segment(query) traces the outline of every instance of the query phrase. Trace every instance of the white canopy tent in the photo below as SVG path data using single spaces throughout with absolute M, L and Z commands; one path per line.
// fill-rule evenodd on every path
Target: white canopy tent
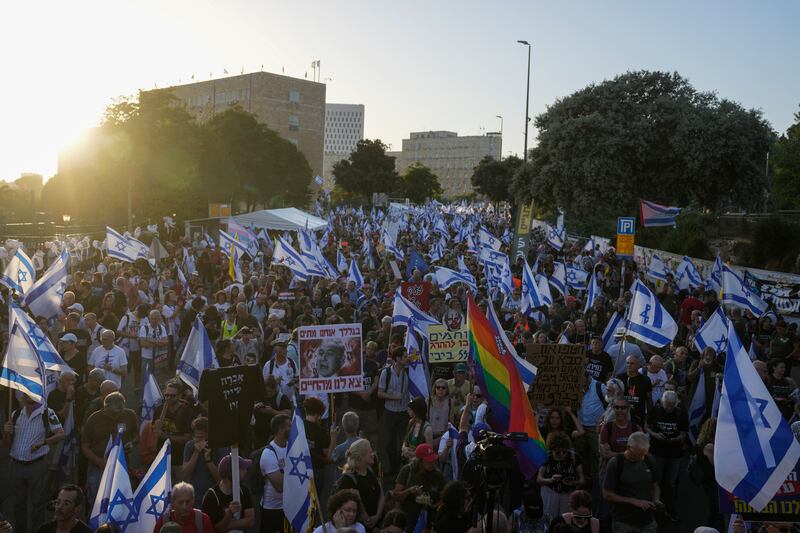
M 295 231 L 307 228 L 312 231 L 323 229 L 327 226 L 327 221 L 314 215 L 292 207 L 293 208 L 286 208 L 262 210 L 238 215 L 231 217 L 238 223 L 245 226 L 275 230 Z

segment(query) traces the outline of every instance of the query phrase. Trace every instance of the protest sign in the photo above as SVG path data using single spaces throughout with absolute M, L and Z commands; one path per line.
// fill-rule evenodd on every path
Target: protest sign
M 466 361 L 469 353 L 468 329 L 466 325 L 456 330 L 450 331 L 445 325 L 428 325 L 428 340 L 429 344 L 428 353 L 428 360 L 429 364 L 440 363 L 446 363 Z
M 742 515 L 745 520 L 796 520 L 800 513 L 800 463 L 798 463 L 781 486 L 777 493 L 762 511 L 758 511 L 746 503 L 720 487 L 719 492 L 719 501 L 720 513 L 725 514 L 737 513 Z
M 423 311 L 428 312 L 430 308 L 430 304 L 429 300 L 431 289 L 431 283 L 426 281 L 427 282 L 401 282 L 401 294 L 418 308 Z
M 236 366 L 202 370 L 199 386 L 199 401 L 208 401 L 209 443 L 212 448 L 228 446 L 243 442 L 248 442 L 251 417 L 254 403 L 263 399 L 263 383 L 261 371 L 257 366 Z
M 529 348 L 533 363 L 538 369 L 536 380 L 530 390 L 529 395 L 535 408 L 540 407 L 568 406 L 575 410 L 579 407 L 582 397 L 582 383 L 584 378 L 586 358 L 585 353 L 585 346 L 581 344 L 535 344 Z
M 361 324 L 339 324 L 299 327 L 298 334 L 300 365 L 300 393 L 330 393 L 354 391 L 363 391 L 363 370 Z

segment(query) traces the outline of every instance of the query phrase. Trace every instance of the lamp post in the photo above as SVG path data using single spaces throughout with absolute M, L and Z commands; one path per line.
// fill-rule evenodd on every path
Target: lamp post
M 517 43 L 527 46 L 528 50 L 527 82 L 526 85 L 526 98 L 525 119 L 524 148 L 523 161 L 527 163 L 528 137 L 529 107 L 530 76 L 531 54 L 531 46 L 526 40 L 518 40 Z
M 500 160 L 502 160 L 502 151 L 503 131 L 503 117 L 500 115 L 496 115 L 496 118 L 500 119 L 500 148 L 499 153 L 500 151 Z

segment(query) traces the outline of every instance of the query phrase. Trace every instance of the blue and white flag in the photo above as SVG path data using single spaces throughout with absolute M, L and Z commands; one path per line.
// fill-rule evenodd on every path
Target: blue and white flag
M 288 243 L 284 237 L 278 237 L 276 243 L 271 262 L 272 265 L 284 266 L 290 269 L 296 278 L 301 281 L 306 281 L 308 278 L 308 273 L 303 259 L 299 253 Z
M 727 341 L 728 321 L 724 313 L 723 306 L 720 305 L 711 316 L 702 326 L 697 332 L 694 337 L 694 343 L 701 355 L 706 347 L 710 347 L 714 349 L 715 353 L 719 354 L 725 351 Z
M 404 345 L 408 355 L 408 371 L 409 383 L 408 390 L 411 398 L 421 397 L 427 399 L 429 396 L 429 388 L 427 375 L 421 349 L 415 331 L 416 327 L 412 318 L 406 333 Z
M 446 289 L 457 283 L 463 283 L 469 287 L 473 292 L 477 291 L 477 287 L 472 279 L 456 271 L 443 267 L 437 267 L 434 274 L 436 283 L 441 289 Z
M 15 255 L 9 260 L 5 270 L 0 279 L 0 283 L 4 284 L 10 289 L 22 295 L 32 288 L 35 282 L 35 269 L 30 258 L 24 252 L 21 248 L 17 248 Z
M 509 257 L 505 256 L 499 278 L 499 286 L 501 291 L 505 296 L 509 296 L 512 292 L 514 288 L 513 276 L 512 274 Z
M 722 276 L 723 264 L 719 255 L 717 256 L 708 277 L 704 281 L 706 289 L 719 293 L 722 289 Z
M 35 316 L 42 316 L 48 319 L 52 319 L 60 314 L 63 297 L 67 284 L 69 254 L 65 249 L 60 255 L 50 266 L 44 274 L 24 296 L 23 302 Z
M 628 313 L 628 327 L 627 334 L 648 344 L 658 347 L 662 347 L 672 342 L 678 330 L 678 326 L 660 302 L 654 293 L 637 279 L 631 287 L 633 298 Z
M 538 285 L 528 264 L 524 260 L 523 269 L 523 273 L 521 283 L 521 292 L 520 311 L 527 316 L 532 316 L 534 312 L 538 311 L 540 307 L 547 306 L 543 298 L 539 291 Z
M 479 228 L 479 242 L 481 246 L 489 247 L 494 250 L 499 251 L 502 243 L 498 238 L 491 234 L 485 226 L 481 225 Z
M 44 365 L 38 354 L 31 340 L 19 323 L 14 323 L 9 337 L 8 346 L 0 374 L 0 384 L 24 393 L 37 403 L 43 403 L 46 398 L 46 373 Z
M 466 265 L 464 259 L 463 255 L 459 255 L 458 258 L 458 266 L 459 272 L 460 272 L 466 276 L 467 275 L 471 276 L 473 280 L 475 278 L 474 277 L 469 269 Z
M 314 487 L 314 477 L 313 466 L 305 431 L 302 412 L 297 407 L 293 417 L 287 446 L 286 459 L 283 480 L 283 508 L 285 517 L 290 523 L 294 531 L 305 533 L 309 531 L 316 511 L 315 506 L 317 499 Z
M 525 389 L 527 391 L 536 378 L 538 370 L 536 366 L 530 363 L 524 357 L 519 357 L 513 345 L 508 338 L 496 312 L 494 305 L 490 304 L 487 307 L 487 311 L 486 315 L 489 322 L 498 333 L 499 339 L 505 349 L 505 353 L 513 359 Z
M 604 348 L 604 351 L 608 353 L 611 347 L 617 344 L 614 335 L 616 329 L 624 325 L 624 318 L 615 311 L 609 320 L 603 333 L 602 338 Z
M 356 289 L 360 289 L 364 283 L 364 279 L 360 271 L 357 263 L 354 257 L 351 258 L 349 272 L 348 277 L 348 281 L 354 282 Z
M 702 425 L 705 420 L 706 403 L 705 382 L 705 369 L 701 369 L 698 379 L 697 385 L 689 407 L 688 416 L 688 435 L 692 444 L 695 445 Z
M 589 282 L 588 289 L 585 306 L 584 307 L 584 314 L 588 313 L 589 310 L 594 306 L 595 302 L 598 298 L 602 298 L 603 294 L 596 280 L 596 273 L 593 273 Z
M 572 265 L 566 265 L 566 284 L 572 289 L 581 291 L 587 289 L 587 284 L 589 273 L 579 268 Z
M 148 533 L 153 531 L 157 522 L 165 513 L 169 506 L 172 485 L 171 470 L 171 456 L 172 452 L 170 440 L 167 439 L 136 490 L 133 497 L 136 514 L 138 518 L 137 533 Z
M 32 318 L 21 308 L 17 305 L 12 303 L 10 309 L 11 313 L 10 322 L 13 330 L 14 323 L 19 324 L 22 329 L 30 340 L 39 358 L 41 359 L 45 369 L 59 372 L 72 370 L 70 366 L 64 361 L 51 341 L 48 335 L 43 332 Z
M 234 218 L 229 218 L 228 223 L 228 234 L 243 244 L 246 249 L 245 251 L 251 258 L 255 258 L 259 250 L 258 239 L 252 231 L 238 223 Z
M 423 509 L 418 516 L 417 522 L 412 532 L 413 533 L 422 533 L 426 530 L 428 519 L 427 509 Z
M 563 262 L 554 262 L 553 274 L 549 279 L 549 283 L 561 294 L 562 298 L 566 298 L 567 292 L 567 286 L 566 269 Z
M 727 265 L 723 264 L 721 277 L 722 295 L 722 303 L 736 306 L 750 311 L 755 317 L 759 318 L 767 312 L 768 304 L 752 291 L 745 281 Z
M 65 435 L 59 458 L 59 472 L 61 481 L 71 483 L 77 481 L 77 456 L 80 451 L 78 445 L 78 439 L 77 430 L 75 424 L 74 402 L 70 402 L 67 416 L 63 424 L 64 434 Z
M 427 330 L 429 325 L 441 325 L 441 323 L 432 316 L 416 307 L 413 303 L 404 297 L 398 289 L 395 294 L 392 317 L 392 326 L 405 325 L 403 326 L 412 327 L 423 337 L 427 337 Z
M 218 368 L 218 362 L 212 345 L 201 319 L 197 316 L 193 325 L 177 367 L 177 375 L 181 378 L 193 389 L 195 397 L 197 397 L 201 375 L 204 369 Z
M 664 206 L 642 199 L 640 201 L 640 219 L 643 227 L 653 227 L 676 226 L 676 218 L 681 212 L 680 208 Z
M 751 362 L 734 329 L 733 323 L 729 321 L 727 353 L 714 447 L 714 463 L 716 479 L 718 485 L 760 512 L 773 498 L 800 458 L 800 445 L 776 405 L 770 393 Z
M 164 402 L 163 395 L 154 375 L 150 372 L 149 368 L 144 377 L 144 385 L 143 392 L 140 415 L 140 435 L 144 428 L 146 421 L 153 421 L 156 408 Z
M 536 280 L 541 298 L 545 305 L 549 307 L 552 306 L 554 301 L 552 295 L 550 288 L 550 285 L 546 276 L 542 274 L 535 274 L 534 276 Z
M 692 261 L 688 256 L 684 256 L 675 273 L 677 280 L 678 288 L 684 290 L 703 286 L 703 281 L 702 276 Z
M 227 256 L 230 254 L 233 246 L 238 251 L 240 255 L 248 254 L 248 248 L 246 244 L 238 239 L 237 237 L 226 232 L 220 229 L 219 232 L 219 242 L 220 252 Z
M 264 241 L 267 246 L 273 248 L 274 244 L 268 233 L 266 229 L 263 228 L 259 230 L 257 237 L 260 240 Z
M 404 260 L 404 255 L 401 249 L 397 245 L 395 240 L 388 231 L 384 230 L 382 236 L 382 242 L 384 246 L 386 252 L 392 254 L 396 259 L 400 260 Z
M 667 282 L 667 275 L 672 273 L 658 255 L 654 254 L 651 258 L 646 272 L 646 276 L 653 280 L 664 282 Z
M 125 236 L 130 244 L 136 252 L 137 259 L 143 259 L 147 260 L 150 255 L 150 247 L 145 244 L 137 238 L 126 233 Z
M 123 235 L 118 232 L 111 227 L 107 227 L 106 244 L 106 250 L 109 256 L 122 261 L 133 263 L 139 258 L 139 254 L 140 248 L 131 243 L 130 238 Z
M 459 434 L 458 430 L 452 423 L 448 423 L 448 429 L 442 436 L 440 444 L 439 453 L 440 453 L 446 449 L 447 443 L 450 442 L 450 457 L 449 457 L 454 480 L 459 480 L 458 453 L 458 448 L 457 443 Z
M 348 271 L 348 265 L 347 261 L 341 251 L 342 250 L 337 250 L 337 269 L 340 274 L 344 272 Z
M 561 250 L 563 247 L 566 233 L 564 228 L 558 229 L 560 228 L 552 226 L 548 223 L 545 223 L 546 235 L 546 240 L 550 246 L 557 250 Z
M 138 514 L 134 504 L 133 492 L 127 467 L 125 456 L 124 446 L 120 445 L 115 448 L 116 454 L 111 454 L 106 465 L 107 470 L 110 464 L 114 463 L 110 486 L 107 512 L 105 521 L 109 522 L 117 526 L 121 533 L 126 533 L 127 528 L 132 525 L 137 530 Z

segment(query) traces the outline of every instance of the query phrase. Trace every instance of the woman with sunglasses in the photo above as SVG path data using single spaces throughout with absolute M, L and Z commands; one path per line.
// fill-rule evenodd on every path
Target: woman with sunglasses
M 438 449 L 441 436 L 447 431 L 451 413 L 451 405 L 447 380 L 439 378 L 434 382 L 433 393 L 428 402 L 428 407 L 430 422 L 432 428 L 433 442 L 434 449 Z
M 541 493 L 545 516 L 551 520 L 567 512 L 571 495 L 577 487 L 584 483 L 583 469 L 572 448 L 572 444 L 568 436 L 560 432 L 550 433 L 546 441 L 547 447 L 550 451 L 549 457 L 537 474 L 537 482 L 541 487 Z
M 571 532 L 600 533 L 600 521 L 592 515 L 592 498 L 589 492 L 582 490 L 576 490 L 570 495 L 569 502 L 569 511 L 554 519 L 550 525 L 550 530 L 554 530 L 558 524 L 565 524 L 570 527 Z

